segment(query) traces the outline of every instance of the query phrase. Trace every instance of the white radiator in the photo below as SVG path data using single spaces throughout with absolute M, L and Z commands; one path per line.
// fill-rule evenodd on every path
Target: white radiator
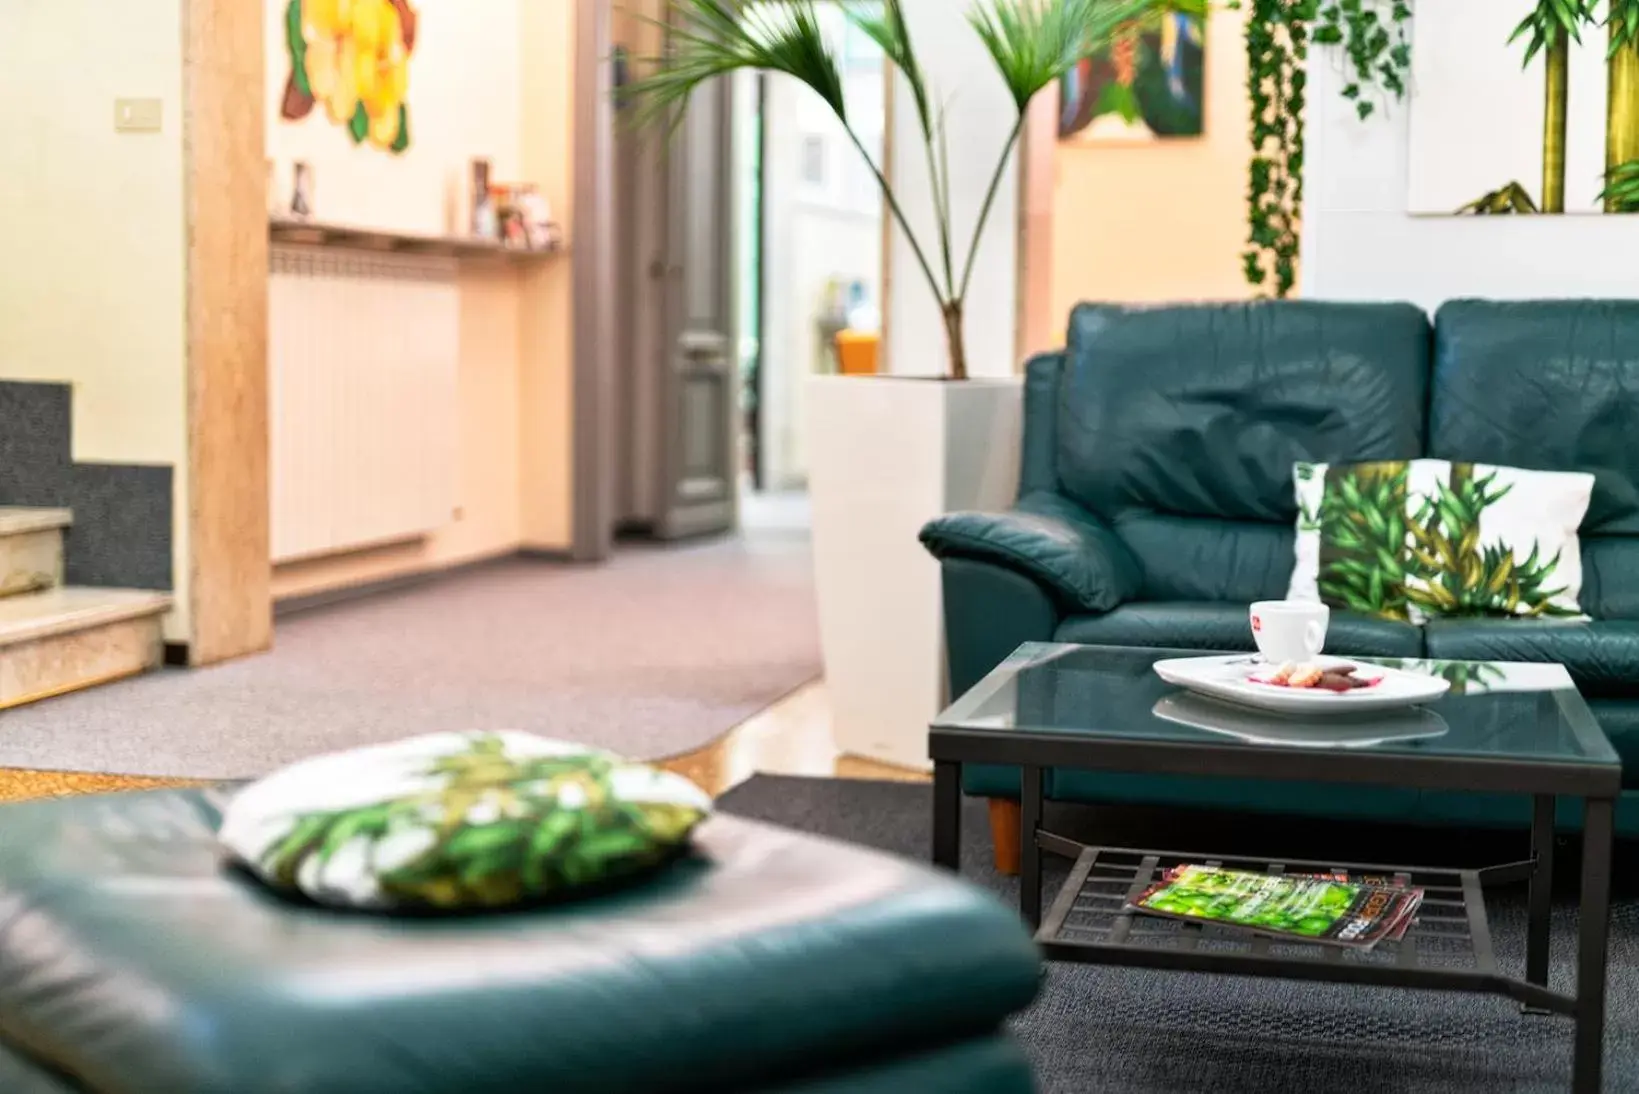
M 455 260 L 432 257 L 401 257 L 331 249 L 275 247 L 270 260 L 270 329 L 272 557 L 275 563 L 419 537 L 450 522 L 457 501 L 459 300 Z

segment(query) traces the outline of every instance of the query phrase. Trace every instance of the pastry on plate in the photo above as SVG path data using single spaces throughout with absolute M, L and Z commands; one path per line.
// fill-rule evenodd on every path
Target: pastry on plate
M 1344 692 L 1369 687 L 1378 682 L 1374 679 L 1365 679 L 1357 675 L 1358 667 L 1350 664 L 1323 665 L 1315 663 L 1288 663 L 1281 664 L 1272 674 L 1257 681 L 1271 685 L 1300 689 Z

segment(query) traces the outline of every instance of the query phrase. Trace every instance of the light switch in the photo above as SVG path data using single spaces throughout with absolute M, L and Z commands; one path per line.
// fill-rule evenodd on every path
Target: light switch
M 162 100 L 155 98 L 116 99 L 115 129 L 119 132 L 159 132 L 162 128 Z

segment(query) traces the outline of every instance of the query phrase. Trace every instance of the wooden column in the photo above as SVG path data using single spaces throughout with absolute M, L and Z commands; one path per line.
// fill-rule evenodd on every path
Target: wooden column
M 189 664 L 203 665 L 267 648 L 271 643 L 267 341 L 268 244 L 264 104 L 263 8 L 237 0 L 184 0 L 184 164 L 187 219 L 186 254 L 186 351 L 188 418 L 187 494 Z
M 602 561 L 612 551 L 616 456 L 612 399 L 615 337 L 614 126 L 611 67 L 613 3 L 609 0 L 578 0 L 574 21 L 572 233 L 577 244 L 572 260 L 572 394 L 574 413 L 572 464 L 575 484 L 571 517 L 571 557 L 580 562 Z
M 1058 89 L 1056 84 L 1040 92 L 1030 105 L 1020 145 L 1019 160 L 1020 181 L 1018 258 L 1017 357 L 1020 368 L 1031 355 L 1063 345 L 1065 317 L 1053 315 L 1053 217 L 1056 155 L 1058 140 Z

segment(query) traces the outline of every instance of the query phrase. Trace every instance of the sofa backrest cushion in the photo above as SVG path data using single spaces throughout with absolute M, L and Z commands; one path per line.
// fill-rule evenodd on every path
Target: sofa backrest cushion
M 1583 583 L 1579 601 L 1582 610 L 1596 620 L 1607 619 L 1639 620 L 1639 536 L 1619 535 L 1584 536 L 1581 540 Z
M 1056 418 L 1064 360 L 1062 351 L 1036 355 L 1026 362 L 1023 401 L 1023 449 L 1021 454 L 1019 498 L 1038 492 L 1059 492 L 1056 462 Z
M 1295 511 L 1293 464 L 1302 461 L 1357 461 L 1422 455 L 1430 345 L 1428 318 L 1409 304 L 1332 304 L 1300 301 L 1146 308 L 1088 304 L 1073 312 L 1059 386 L 1054 437 L 1058 489 L 1111 523 L 1144 568 L 1143 599 L 1244 601 L 1284 596 L 1292 569 Z
M 1130 510 L 1114 522 L 1116 533 L 1138 561 L 1142 576 L 1140 599 L 1151 601 L 1224 601 L 1239 603 L 1286 597 L 1295 558 L 1294 525 L 1260 521 L 1231 521 Z
M 1592 472 L 1597 480 L 1583 528 L 1585 534 L 1639 533 L 1639 301 L 1543 301 L 1503 302 L 1464 300 L 1446 303 L 1436 316 L 1434 368 L 1429 407 L 1429 447 L 1431 456 L 1529 468 Z
M 1426 315 L 1411 305 L 1284 301 L 1146 308 L 1084 303 L 1072 313 L 1059 405 L 1057 455 L 1061 489 L 1084 506 L 1111 521 L 1128 511 L 1143 510 L 1180 516 L 1291 523 L 1296 515 L 1292 475 L 1295 462 L 1346 462 L 1412 458 L 1423 454 L 1430 339 Z

